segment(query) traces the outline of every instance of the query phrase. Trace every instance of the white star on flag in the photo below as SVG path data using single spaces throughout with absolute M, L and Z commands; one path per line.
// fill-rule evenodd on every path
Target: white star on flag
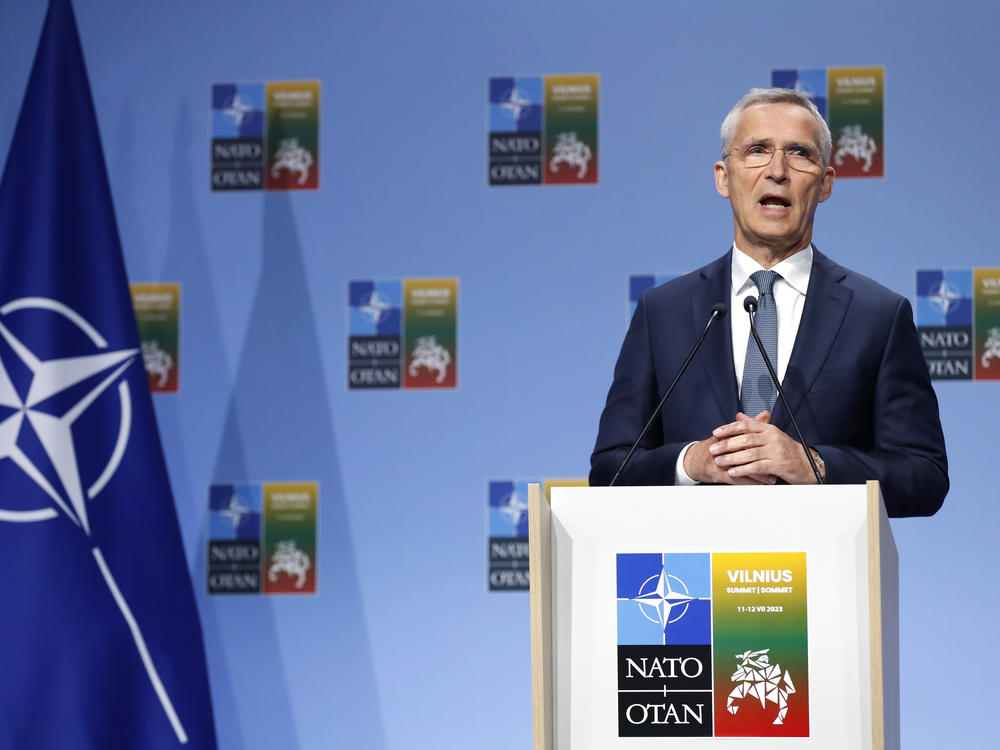
M 42 361 L 29 350 L 7 327 L 0 323 L 0 334 L 33 375 L 26 399 L 21 400 L 0 358 L 0 404 L 17 410 L 0 423 L 0 459 L 9 458 L 43 490 L 69 518 L 86 532 L 90 533 L 84 494 L 79 474 L 72 434 L 73 423 L 122 373 L 131 363 L 138 350 L 130 349 Z M 25 416 L 35 432 L 59 478 L 69 502 L 65 500 L 17 444 Z M 49 398 L 90 378 L 105 372 L 109 373 L 78 400 L 60 417 L 35 408 Z

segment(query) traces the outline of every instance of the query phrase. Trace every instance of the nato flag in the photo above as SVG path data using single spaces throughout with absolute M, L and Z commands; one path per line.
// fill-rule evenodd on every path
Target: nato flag
M 201 631 L 144 369 L 93 105 L 74 17 L 68 0 L 51 1 L 0 185 L 0 543 L 4 576 L 0 594 L 0 747 L 33 749 L 214 748 L 216 744 Z

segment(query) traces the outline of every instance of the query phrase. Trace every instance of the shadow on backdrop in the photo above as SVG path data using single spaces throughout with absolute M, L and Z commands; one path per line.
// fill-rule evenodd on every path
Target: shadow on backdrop
M 344 500 L 338 456 L 317 332 L 289 193 L 264 193 L 261 273 L 233 388 L 214 476 L 265 481 L 319 481 L 318 595 L 240 598 L 245 607 L 240 628 L 258 628 L 264 610 L 272 608 L 279 619 L 283 656 L 247 652 L 245 660 L 257 668 L 254 682 L 240 681 L 244 697 L 252 693 L 259 701 L 241 701 L 245 734 L 261 747 L 290 747 L 291 729 L 274 725 L 274 701 L 294 703 L 303 736 L 327 736 L 336 746 L 380 750 L 385 742 L 359 582 Z M 272 622 L 258 634 L 265 647 L 274 639 Z M 250 702 L 261 711 L 255 718 L 245 713 Z M 266 720 L 268 740 L 254 722 Z M 217 601 L 217 607 L 233 600 Z
M 218 600 L 207 595 L 208 484 L 219 476 L 219 460 L 213 468 L 211 450 L 223 420 L 231 376 L 225 359 L 217 301 L 206 258 L 206 249 L 195 201 L 196 185 L 192 163 L 203 151 L 193 149 L 191 116 L 186 102 L 182 102 L 175 125 L 173 151 L 170 166 L 168 233 L 163 271 L 156 281 L 181 282 L 179 393 L 159 395 L 155 399 L 160 430 L 167 453 L 176 505 L 186 545 L 205 643 L 219 748 L 248 748 L 241 716 L 261 717 L 261 706 L 239 700 L 233 685 L 257 679 L 256 669 L 280 664 L 273 616 L 267 607 L 258 605 L 254 617 L 253 643 L 241 646 L 231 643 L 231 633 L 244 631 L 239 611 L 247 605 L 230 599 Z M 290 705 L 278 699 L 267 709 L 269 723 L 286 736 L 294 736 Z M 226 481 L 246 476 L 241 444 L 236 443 L 221 470 Z M 253 672 L 242 672 L 252 660 Z M 280 669 L 274 684 L 282 686 Z

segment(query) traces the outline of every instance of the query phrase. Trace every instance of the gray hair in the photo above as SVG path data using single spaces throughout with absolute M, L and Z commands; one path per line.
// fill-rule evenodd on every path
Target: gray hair
M 824 166 L 829 165 L 832 149 L 832 136 L 828 125 L 812 101 L 795 90 L 783 88 L 753 88 L 735 105 L 725 118 L 721 127 L 721 141 L 723 160 L 731 149 L 740 116 L 748 107 L 758 104 L 784 103 L 800 106 L 809 111 L 816 123 Z

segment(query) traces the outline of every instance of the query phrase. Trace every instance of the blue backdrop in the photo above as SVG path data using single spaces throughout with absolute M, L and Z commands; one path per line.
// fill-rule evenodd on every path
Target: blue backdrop
M 775 2 L 763 9 L 746 3 L 457 1 L 122 2 L 78 0 L 76 7 L 130 279 L 183 283 L 181 394 L 154 399 L 205 634 L 220 745 L 226 748 L 528 748 L 531 741 L 527 595 L 486 591 L 486 481 L 499 477 L 584 476 L 613 363 L 627 323 L 627 275 L 687 271 L 722 253 L 732 238 L 729 206 L 714 191 L 712 176 L 722 115 L 750 86 L 768 85 L 771 68 L 885 65 L 885 179 L 842 180 L 817 214 L 816 243 L 825 253 L 913 299 L 916 268 L 996 267 L 996 72 L 1000 67 L 996 3 L 961 1 L 947 5 Z M 1000 422 L 998 383 L 937 383 L 951 466 L 952 491 L 936 518 L 893 521 L 901 563 L 902 739 L 907 749 L 990 746 L 995 676 L 988 653 L 998 616 L 991 556 L 999 523 L 992 428 Z M 311 597 L 208 597 L 205 593 L 208 484 L 213 482 L 299 479 L 320 481 L 319 594 Z M 459 389 L 443 392 L 346 390 L 346 286 L 351 278 L 459 277 Z M 600 74 L 600 183 L 596 186 L 491 188 L 486 185 L 487 80 L 492 75 Z M 223 81 L 321 80 L 320 191 L 216 194 L 209 191 L 210 86 Z M 0 153 L 6 154 L 44 15 L 44 0 L 5 4 L 0 17 Z

